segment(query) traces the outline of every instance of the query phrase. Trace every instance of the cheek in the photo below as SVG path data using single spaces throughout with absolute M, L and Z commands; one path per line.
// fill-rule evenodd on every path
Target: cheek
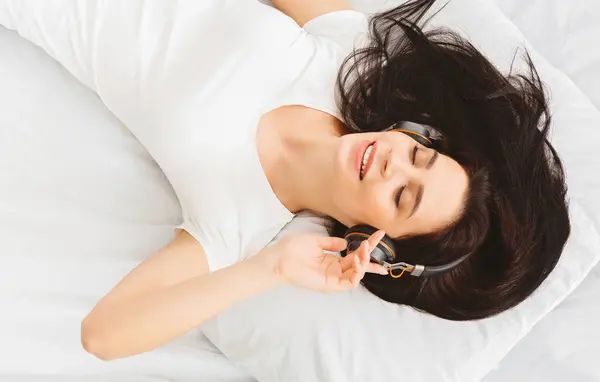
M 385 220 L 388 216 L 391 210 L 392 206 L 387 195 L 386 190 L 374 190 L 370 194 L 368 200 L 367 210 L 370 216 L 378 222 Z
M 375 226 L 379 226 L 385 222 L 389 217 L 390 214 L 393 210 L 388 197 L 387 196 L 387 190 L 382 187 L 371 187 L 365 194 L 360 196 L 359 201 L 356 205 L 355 208 L 362 222 Z
M 392 182 L 388 181 L 378 181 L 372 183 L 369 187 L 365 189 L 365 199 L 369 201 L 370 205 L 383 207 L 381 206 L 389 207 L 390 203 L 390 196 L 393 191 L 393 187 Z

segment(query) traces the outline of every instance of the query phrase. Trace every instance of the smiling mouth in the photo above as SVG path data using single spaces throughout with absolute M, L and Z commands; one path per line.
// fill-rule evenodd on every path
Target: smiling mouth
M 366 148 L 364 153 L 363 154 L 360 170 L 359 175 L 359 179 L 362 180 L 367 173 L 372 163 L 372 156 L 374 149 L 375 142 L 373 142 Z

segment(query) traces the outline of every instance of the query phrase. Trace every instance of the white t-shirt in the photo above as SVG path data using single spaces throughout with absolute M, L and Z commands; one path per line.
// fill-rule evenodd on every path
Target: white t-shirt
M 274 194 L 260 164 L 255 140 L 258 121 L 263 114 L 284 105 L 302 105 L 323 111 L 340 118 L 335 101 L 335 85 L 340 65 L 367 30 L 367 17 L 356 11 L 338 11 L 319 16 L 300 27 L 286 15 L 257 1 L 240 1 L 208 0 L 176 3 L 161 1 L 122 0 L 77 2 L 66 0 L 49 2 L 22 0 L 3 0 L 9 7 L 0 7 L 0 22 L 39 45 L 100 96 L 109 109 L 131 130 L 160 166 L 171 183 L 181 203 L 184 220 L 180 227 L 197 239 L 204 248 L 212 272 L 256 253 L 266 246 L 293 217 Z

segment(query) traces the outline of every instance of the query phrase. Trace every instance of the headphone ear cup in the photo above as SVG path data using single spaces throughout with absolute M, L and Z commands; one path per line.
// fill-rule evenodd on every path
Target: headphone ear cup
M 344 235 L 344 239 L 348 242 L 347 249 L 342 255 L 345 256 L 348 252 L 352 252 L 359 248 L 362 242 L 378 231 L 376 228 L 366 225 L 358 225 L 349 228 Z M 395 251 L 395 245 L 393 239 L 385 235 L 371 253 L 371 257 L 379 263 L 385 262 L 393 262 L 396 256 Z
M 380 244 L 378 244 L 377 247 L 372 250 L 371 255 L 370 255 L 372 260 L 373 258 L 377 263 L 382 264 L 386 262 L 390 263 L 389 251 L 388 251 Z
M 391 263 L 395 261 L 397 256 L 395 243 L 393 239 L 387 235 L 384 235 L 384 236 L 380 242 L 378 243 L 377 248 L 381 250 L 384 254 L 386 258 L 386 261 Z
M 376 231 L 372 227 L 364 225 L 356 225 L 358 226 L 349 227 L 344 234 L 344 238 L 347 242 L 347 248 L 342 252 L 342 256 L 346 256 L 350 252 L 356 251 L 360 247 L 361 243 L 365 240 Z

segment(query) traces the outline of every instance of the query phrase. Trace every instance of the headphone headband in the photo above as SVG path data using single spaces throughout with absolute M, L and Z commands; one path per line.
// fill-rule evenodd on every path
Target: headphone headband
M 441 143 L 443 140 L 442 134 L 432 127 L 428 125 L 424 125 L 408 121 L 403 121 L 395 123 L 385 131 L 392 131 L 404 133 L 412 138 L 424 146 L 436 149 L 441 148 Z

